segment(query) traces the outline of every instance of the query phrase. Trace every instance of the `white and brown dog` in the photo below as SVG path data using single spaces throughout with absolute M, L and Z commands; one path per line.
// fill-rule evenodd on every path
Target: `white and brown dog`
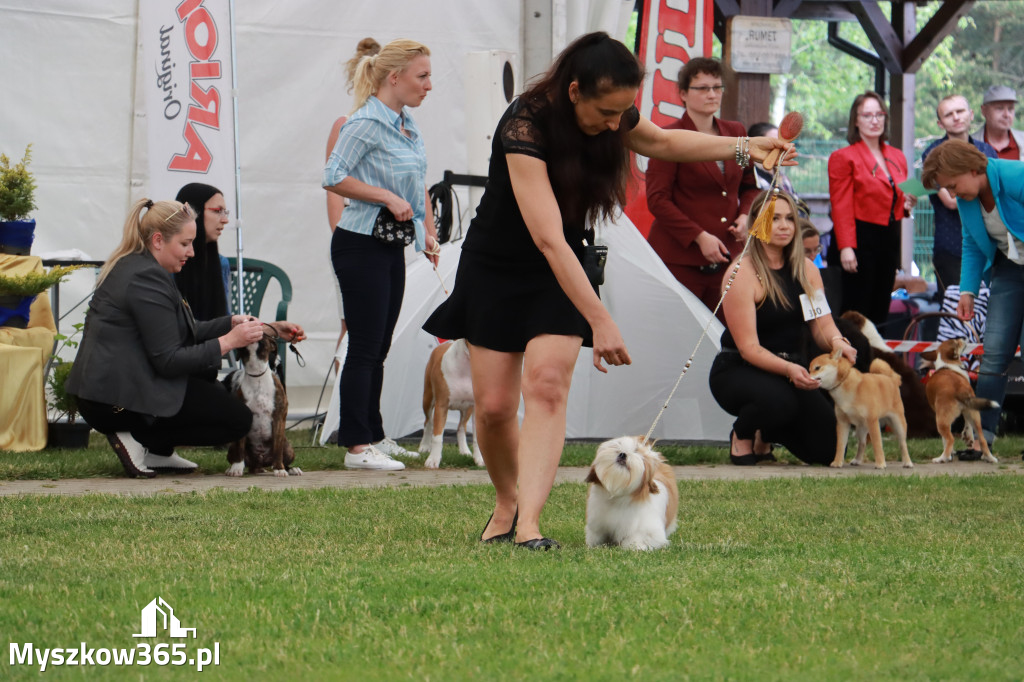
M 837 425 L 837 446 L 832 467 L 843 467 L 851 424 L 856 428 L 858 447 L 856 457 L 850 463 L 855 466 L 863 463 L 868 435 L 875 455 L 875 468 L 884 469 L 886 465 L 879 422 L 886 419 L 898 439 L 903 466 L 913 468 L 906 444 L 907 425 L 899 389 L 901 378 L 888 364 L 879 359 L 872 360 L 870 373 L 859 372 L 841 353 L 838 348 L 830 354 L 823 354 L 812 360 L 809 367 L 810 375 L 819 380 L 823 389 L 827 390 L 833 399 Z
M 485 466 L 475 435 L 472 452 L 467 441 L 467 425 L 473 414 L 474 399 L 468 346 L 463 338 L 441 344 L 431 352 L 425 371 L 423 400 L 422 404 L 425 417 L 422 440 L 418 449 L 420 453 L 430 453 L 424 464 L 426 468 L 437 469 L 441 463 L 443 435 L 449 409 L 460 410 L 460 418 L 457 429 L 457 442 L 459 453 L 466 456 L 472 455 L 476 466 Z
M 926 384 L 926 391 L 929 402 L 936 414 L 936 427 L 943 440 L 943 452 L 931 461 L 938 463 L 951 461 L 955 440 L 951 428 L 953 421 L 962 414 L 964 418 L 964 428 L 962 436 L 968 448 L 972 447 L 975 436 L 979 436 L 983 460 L 992 463 L 998 463 L 982 434 L 979 410 L 998 408 L 1000 403 L 990 400 L 977 398 L 971 386 L 968 374 L 962 365 L 961 358 L 967 342 L 962 339 L 950 339 L 942 342 L 937 350 L 922 353 L 922 357 L 933 362 L 936 368 Z
M 236 355 L 242 367 L 229 374 L 223 381 L 230 391 L 242 400 L 253 413 L 252 425 L 248 434 L 236 442 L 229 444 L 227 458 L 230 466 L 225 473 L 229 476 L 242 476 L 244 467 L 248 466 L 250 473 L 261 473 L 265 467 L 272 467 L 276 476 L 302 475 L 301 469 L 292 466 L 295 456 L 293 449 L 285 434 L 288 403 L 284 386 L 271 366 L 270 359 L 275 347 L 275 340 L 265 335 L 260 341 L 238 349 Z
M 671 467 L 658 452 L 653 451 L 640 437 L 622 437 L 603 442 L 598 448 L 595 458 L 586 480 L 589 484 L 586 509 L 585 537 L 587 546 L 592 547 L 609 544 L 637 550 L 659 549 L 669 544 L 668 538 L 677 528 L 678 487 Z

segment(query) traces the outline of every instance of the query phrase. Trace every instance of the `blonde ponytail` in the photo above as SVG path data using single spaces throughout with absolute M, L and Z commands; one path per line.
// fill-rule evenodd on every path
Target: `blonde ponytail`
M 196 221 L 196 214 L 188 204 L 175 201 L 163 201 L 155 202 L 144 197 L 134 204 L 124 224 L 121 242 L 104 264 L 97 281 L 98 288 L 120 259 L 131 254 L 145 252 L 154 233 L 159 232 L 168 240 L 180 232 L 187 223 Z

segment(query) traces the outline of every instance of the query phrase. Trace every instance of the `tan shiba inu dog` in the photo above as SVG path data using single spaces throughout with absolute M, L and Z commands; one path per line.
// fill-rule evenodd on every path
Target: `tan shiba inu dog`
M 870 436 L 876 468 L 887 468 L 881 439 L 880 420 L 887 419 L 898 439 L 904 467 L 913 467 L 907 448 L 906 438 L 907 426 L 899 390 L 901 379 L 887 364 L 879 360 L 872 361 L 871 372 L 866 374 L 859 371 L 837 350 L 817 357 L 809 365 L 809 372 L 833 398 L 837 423 L 837 448 L 832 467 L 843 467 L 850 426 L 856 427 L 858 446 L 856 457 L 850 465 L 860 465 L 864 460 L 867 436 Z

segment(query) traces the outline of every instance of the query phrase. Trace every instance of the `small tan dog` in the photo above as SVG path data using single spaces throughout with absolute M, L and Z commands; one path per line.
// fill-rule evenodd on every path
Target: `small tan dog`
M 423 400 L 422 404 L 425 417 L 422 440 L 418 449 L 420 453 L 430 453 L 424 464 L 426 468 L 437 469 L 441 463 L 443 435 L 449 409 L 460 410 L 460 418 L 457 429 L 457 441 L 459 453 L 466 456 L 472 455 L 476 466 L 485 466 L 475 435 L 472 452 L 467 441 L 467 425 L 473 414 L 474 399 L 468 346 L 463 338 L 441 344 L 431 352 L 425 371 Z
M 838 350 L 818 356 L 809 364 L 810 375 L 821 382 L 821 387 L 828 391 L 833 398 L 837 423 L 837 441 L 836 454 L 831 466 L 839 468 L 844 464 L 850 426 L 856 426 L 858 445 L 856 457 L 850 465 L 860 465 L 864 460 L 866 441 L 869 435 L 875 458 L 875 467 L 881 469 L 887 468 L 881 439 L 880 420 L 885 419 L 889 422 L 899 442 L 903 466 L 909 468 L 913 467 L 907 448 L 906 438 L 907 426 L 899 390 L 901 379 L 884 361 L 874 360 L 871 365 L 871 372 L 866 374 L 859 371 Z
M 972 447 L 975 436 L 979 436 L 983 460 L 998 464 L 998 459 L 992 454 L 984 437 L 980 437 L 982 432 L 979 410 L 998 408 L 1000 403 L 985 399 L 977 398 L 971 386 L 966 370 L 962 367 L 961 358 L 967 341 L 961 339 L 951 339 L 942 342 L 936 351 L 928 351 L 921 354 L 925 359 L 934 362 L 936 369 L 925 386 L 928 400 L 936 415 L 936 427 L 943 440 L 943 452 L 931 461 L 938 463 L 951 461 L 955 440 L 951 430 L 952 422 L 962 414 L 964 418 L 964 429 L 962 435 L 968 448 Z
M 585 537 L 587 546 L 592 547 L 608 544 L 636 550 L 658 549 L 669 545 L 668 537 L 677 528 L 678 488 L 672 468 L 659 453 L 654 451 L 639 437 L 622 437 L 604 442 L 598 447 L 595 458 L 586 480 L 589 484 L 586 510 Z

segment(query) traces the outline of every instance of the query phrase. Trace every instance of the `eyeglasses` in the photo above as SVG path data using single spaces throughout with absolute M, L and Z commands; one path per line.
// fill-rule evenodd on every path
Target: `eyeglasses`
M 226 208 L 219 208 L 215 209 L 206 209 L 206 210 L 219 216 L 228 217 L 230 214 L 230 210 Z
M 819 255 L 822 251 L 822 247 L 820 245 L 812 249 L 808 248 L 804 248 L 805 257 L 812 259 Z
M 692 86 L 687 89 L 690 91 L 694 91 L 698 92 L 702 94 L 706 94 L 713 91 L 716 95 L 725 92 L 725 86 L 721 85 L 715 85 L 713 86 Z
M 866 121 L 871 120 L 883 120 L 886 118 L 886 114 L 881 112 L 874 113 L 859 114 L 859 118 Z

